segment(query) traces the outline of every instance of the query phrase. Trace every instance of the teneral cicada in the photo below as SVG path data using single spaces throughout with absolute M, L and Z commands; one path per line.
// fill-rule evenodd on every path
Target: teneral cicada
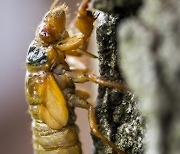
M 32 119 L 33 145 L 34 151 L 35 153 L 70 154 L 81 154 L 82 152 L 77 133 L 77 127 L 75 123 L 74 107 L 79 107 L 88 110 L 90 126 L 92 133 L 101 139 L 119 153 L 124 153 L 98 131 L 98 128 L 95 122 L 94 113 L 94 108 L 87 102 L 88 95 L 87 93 L 76 89 L 75 83 L 83 83 L 89 81 L 121 89 L 127 89 L 123 85 L 103 80 L 85 70 L 75 69 L 72 70 L 66 61 L 66 54 L 80 56 L 84 54 L 90 57 L 95 57 L 95 56 L 85 51 L 89 37 L 90 38 L 93 28 L 93 24 L 96 19 L 92 12 L 87 10 L 88 6 L 89 0 L 85 0 L 80 7 L 77 16 L 75 20 L 75 24 L 80 33 L 74 36 L 70 36 L 65 26 L 66 22 L 66 11 L 67 7 L 64 5 L 57 5 L 57 1 L 54 2 L 51 7 L 49 12 L 45 15 L 37 29 L 35 38 L 30 45 L 27 55 L 26 64 L 27 71 L 26 76 L 26 98 L 29 105 L 29 109 Z

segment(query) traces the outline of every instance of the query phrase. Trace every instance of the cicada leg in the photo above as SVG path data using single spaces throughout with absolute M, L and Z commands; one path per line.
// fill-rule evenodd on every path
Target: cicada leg
M 79 90 L 79 89 L 75 91 L 75 94 L 79 96 L 84 99 L 88 99 L 90 97 L 89 93 L 85 92 L 87 91 Z
M 97 126 L 95 118 L 95 114 L 94 107 L 90 105 L 89 106 L 88 111 L 88 115 L 90 127 L 91 130 L 94 135 L 99 138 L 104 142 L 107 144 L 115 151 L 119 154 L 124 154 L 126 153 L 121 150 L 114 144 L 110 141 L 98 130 L 98 126 Z
M 55 46 L 57 50 L 61 52 L 65 52 L 67 54 L 77 56 L 85 55 L 92 58 L 96 58 L 98 57 L 86 51 L 86 48 L 85 50 L 83 49 L 79 49 L 83 47 L 82 46 L 86 45 L 87 41 L 86 43 L 86 39 L 85 36 L 81 34 L 78 34 L 76 35 L 60 41 L 55 45 L 57 46 Z
M 84 0 L 79 8 L 78 13 L 72 25 L 76 26 L 74 27 L 73 27 L 68 31 L 75 31 L 75 29 L 79 29 L 77 30 L 82 34 L 77 34 L 73 37 L 69 37 L 66 39 L 59 42 L 58 42 L 56 47 L 61 51 L 65 51 L 67 54 L 74 55 L 78 56 L 83 54 L 89 57 L 93 58 L 97 58 L 96 56 L 86 51 L 87 49 L 88 41 L 92 33 L 93 29 L 93 24 L 97 17 L 95 17 L 93 13 L 90 11 L 86 9 L 88 9 L 88 5 L 91 0 Z
M 87 10 L 88 6 L 88 5 L 91 0 L 84 0 L 79 8 L 78 12 L 78 16 L 76 17 L 75 24 L 76 26 L 79 30 L 85 37 L 86 40 L 88 40 L 91 35 L 93 28 L 93 24 L 96 19 L 96 18 L 92 12 Z
M 81 49 L 78 48 L 75 50 L 66 51 L 66 54 L 69 55 L 75 56 L 80 57 L 78 56 L 84 55 L 91 58 L 99 58 L 97 56 L 93 55 L 93 54 Z
M 88 5 L 90 1 L 91 0 L 84 0 L 79 8 L 78 12 L 73 25 L 76 26 L 69 31 L 71 31 L 75 29 L 78 29 L 80 33 L 81 34 L 77 34 L 72 37 L 67 37 L 67 38 L 60 41 L 55 45 L 56 49 L 58 49 L 61 53 L 62 51 L 64 52 L 68 55 L 71 55 L 79 57 L 82 55 L 85 55 L 91 58 L 96 58 L 98 57 L 86 51 L 87 49 L 88 42 L 93 30 L 93 24 L 97 17 L 95 17 L 93 13 L 90 11 L 86 9 L 88 9 Z
M 97 76 L 91 73 L 78 71 L 70 71 L 72 72 L 67 72 L 67 75 L 69 75 L 75 83 L 84 83 L 90 81 L 95 83 L 98 84 L 105 86 L 112 87 L 119 89 L 120 90 L 127 91 L 130 89 L 125 85 L 117 82 L 109 81 L 105 80 L 100 77 Z
M 87 77 L 89 81 L 99 84 L 104 86 L 113 87 L 119 89 L 119 90 L 128 91 L 129 89 L 125 84 L 117 83 L 118 82 L 109 81 L 105 80 L 100 77 L 99 77 L 92 73 L 88 74 L 87 73 Z
M 74 107 L 78 107 L 88 110 L 88 115 L 90 127 L 91 131 L 95 136 L 99 138 L 104 142 L 110 146 L 113 150 L 120 154 L 126 154 L 121 150 L 113 143 L 106 138 L 98 129 L 98 127 L 96 123 L 95 116 L 94 107 L 86 101 L 86 99 L 79 96 L 75 94 L 69 94 L 68 98 L 68 102 L 72 104 L 73 104 Z M 84 97 L 85 95 L 83 94 L 85 93 L 81 91 L 81 95 L 82 93 Z

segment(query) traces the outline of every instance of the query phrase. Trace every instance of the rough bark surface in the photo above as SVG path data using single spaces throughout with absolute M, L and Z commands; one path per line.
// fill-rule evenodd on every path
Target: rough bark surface
M 148 124 L 147 143 L 146 154 L 178 154 L 180 151 L 180 97 L 179 89 L 180 85 L 180 37 L 180 0 L 158 0 L 154 1 L 150 0 L 144 0 L 143 6 L 135 18 L 133 17 L 129 18 L 120 25 L 118 29 L 119 39 L 118 44 L 120 55 L 119 61 L 126 78 L 127 82 L 142 102 L 140 105 L 142 113 L 146 116 Z
M 180 0 L 126 0 L 94 0 L 94 7 L 107 13 L 107 18 L 103 19 L 102 25 L 97 30 L 97 38 L 99 46 L 100 62 L 100 71 L 101 75 L 111 80 L 116 79 L 122 81 L 122 76 L 117 74 L 112 63 L 116 65 L 117 63 L 116 43 L 119 50 L 118 59 L 119 65 L 125 77 L 126 82 L 139 99 L 139 101 L 137 101 L 132 93 L 121 93 L 117 95 L 114 94 L 114 90 L 108 88 L 100 87 L 99 91 L 97 113 L 97 117 L 101 131 L 109 137 L 112 141 L 116 143 L 128 153 L 142 153 L 145 149 L 145 153 L 150 154 L 179 154 L 180 148 L 180 96 L 179 92 L 180 82 L 180 41 Z M 146 118 L 147 130 L 146 137 L 146 148 L 143 149 L 144 122 L 141 115 L 139 113 L 140 110 Z M 96 142 L 97 153 L 111 153 L 107 147 L 104 149 L 99 147 L 98 142 Z M 138 123 L 136 119 L 140 119 L 135 134 L 133 131 L 133 122 Z M 130 108 L 132 109 L 129 115 L 128 112 Z M 116 14 L 116 16 L 110 15 L 111 13 Z M 118 37 L 118 41 L 116 42 L 116 35 Z M 119 23 L 118 27 L 113 26 Z M 119 19 L 114 21 L 114 17 Z M 127 131 L 129 127 L 131 131 Z M 138 103 L 139 108 L 136 107 Z M 124 129 L 126 131 L 119 131 Z M 128 119 L 127 121 L 123 119 Z
M 145 130 L 145 121 L 139 112 L 138 101 L 135 97 L 133 93 L 129 92 L 123 92 L 116 89 L 107 87 L 99 86 L 99 94 L 97 100 L 96 115 L 99 126 L 100 131 L 106 136 L 121 149 L 125 150 L 127 154 L 139 154 L 143 153 L 143 137 Z M 118 67 L 118 63 L 116 31 L 117 25 L 125 16 L 136 13 L 135 9 L 120 15 L 107 14 L 103 13 L 99 16 L 100 24 L 97 30 L 97 41 L 99 50 L 100 74 L 102 77 L 112 81 L 125 82 Z M 109 154 L 114 153 L 111 148 L 106 145 L 96 138 L 94 138 L 95 146 L 96 148 L 95 153 L 100 154 Z M 97 3 L 95 3 L 95 8 L 97 5 Z M 98 10 L 100 8 L 98 3 Z

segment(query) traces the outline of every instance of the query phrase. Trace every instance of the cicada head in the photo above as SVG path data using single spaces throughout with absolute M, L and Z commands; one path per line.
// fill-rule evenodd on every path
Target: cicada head
M 50 11 L 46 14 L 38 28 L 37 33 L 42 40 L 47 43 L 53 43 L 62 39 L 65 34 L 66 30 L 65 31 L 66 17 L 66 13 L 67 7 L 65 5 L 61 5 L 61 6 L 54 7 L 50 9 Z

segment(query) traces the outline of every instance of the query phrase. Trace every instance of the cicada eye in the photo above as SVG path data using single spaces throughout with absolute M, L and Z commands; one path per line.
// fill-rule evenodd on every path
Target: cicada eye
M 45 28 L 41 29 L 40 28 L 39 34 L 40 38 L 47 43 L 51 43 L 55 41 L 55 34 L 54 33 L 51 29 Z

